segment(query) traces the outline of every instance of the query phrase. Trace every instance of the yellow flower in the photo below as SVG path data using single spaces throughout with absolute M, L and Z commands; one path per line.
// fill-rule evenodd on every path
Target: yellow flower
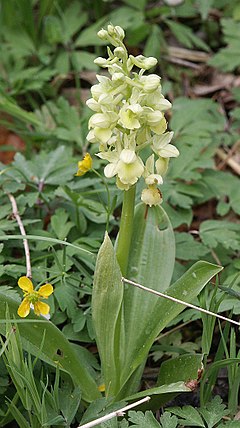
M 20 317 L 27 317 L 30 312 L 30 305 L 33 304 L 35 314 L 39 316 L 40 314 L 44 315 L 48 314 L 50 309 L 49 305 L 45 303 L 40 301 L 40 299 L 47 299 L 53 292 L 53 288 L 51 284 L 46 284 L 40 287 L 38 291 L 34 290 L 32 282 L 28 277 L 24 276 L 18 280 L 19 287 L 23 290 L 24 294 L 24 298 L 22 302 L 19 307 L 17 312 Z
M 82 176 L 92 168 L 92 159 L 90 154 L 88 153 L 86 153 L 86 154 L 83 159 L 83 160 L 78 162 L 78 170 L 76 174 L 74 175 L 78 176 Z

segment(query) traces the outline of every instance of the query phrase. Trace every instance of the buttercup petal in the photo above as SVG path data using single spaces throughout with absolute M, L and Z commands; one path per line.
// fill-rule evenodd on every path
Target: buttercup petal
M 83 160 L 78 162 L 78 170 L 76 174 L 76 176 L 82 176 L 92 168 L 92 159 L 89 153 L 86 153 L 86 154 L 83 159 Z
M 18 286 L 23 290 L 29 293 L 31 293 L 33 290 L 33 285 L 31 280 L 26 276 L 23 276 L 19 278 L 18 282 Z
M 30 312 L 30 303 L 28 299 L 26 297 L 21 303 L 19 307 L 17 312 L 20 317 L 25 318 Z
M 46 284 L 40 287 L 40 289 L 38 291 L 39 296 L 44 298 L 48 298 L 53 292 L 53 287 L 50 283 Z
M 35 314 L 39 316 L 40 314 L 45 315 L 47 315 L 49 313 L 50 309 L 49 305 L 43 302 L 39 301 L 34 304 L 34 310 Z

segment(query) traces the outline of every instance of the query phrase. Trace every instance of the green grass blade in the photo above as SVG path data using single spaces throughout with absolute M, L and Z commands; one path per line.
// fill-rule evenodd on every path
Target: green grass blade
M 100 397 L 95 381 L 87 369 L 77 356 L 72 346 L 58 328 L 48 320 L 44 323 L 34 322 L 34 320 L 38 321 L 39 319 L 35 314 L 29 314 L 28 319 L 33 319 L 33 323 L 18 323 L 19 332 L 22 338 L 23 346 L 27 351 L 54 366 L 59 365 L 60 368 L 68 372 L 72 377 L 74 382 L 79 385 L 82 391 L 83 399 L 89 402 Z M 8 306 L 10 318 L 16 317 L 19 302 L 6 295 L 0 291 L 0 318 L 4 318 L 6 313 L 6 305 Z M 4 335 L 6 334 L 6 326 L 1 323 L 0 326 L 0 333 Z M 45 334 L 45 341 L 42 340 Z

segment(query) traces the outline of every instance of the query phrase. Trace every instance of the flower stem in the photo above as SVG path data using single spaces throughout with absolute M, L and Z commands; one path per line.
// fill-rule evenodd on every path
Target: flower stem
M 117 257 L 121 270 L 123 276 L 126 275 L 127 271 L 129 255 L 132 235 L 133 226 L 133 222 L 135 202 L 135 193 L 136 189 L 133 185 L 128 191 L 124 191 L 123 205 L 121 219 L 120 223 L 120 227 L 117 244 L 117 249 L 116 253 Z

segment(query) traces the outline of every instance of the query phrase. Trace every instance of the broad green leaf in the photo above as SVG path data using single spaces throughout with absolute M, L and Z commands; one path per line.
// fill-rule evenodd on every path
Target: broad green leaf
M 185 354 L 177 357 L 169 359 L 161 364 L 157 382 L 157 386 L 165 385 L 180 381 L 184 382 L 186 386 L 192 386 L 192 389 L 188 392 L 191 392 L 197 384 L 198 376 L 202 369 L 202 364 L 203 354 Z M 152 400 L 151 405 L 151 409 L 158 408 L 158 400 Z M 177 395 L 173 393 L 166 396 L 166 402 L 171 400 Z
M 185 354 L 168 360 L 162 363 L 160 369 L 157 382 L 157 386 L 168 384 L 175 382 L 182 381 L 186 382 L 192 380 L 198 380 L 198 371 L 202 369 L 202 364 L 203 354 Z
M 187 392 L 191 392 L 190 388 L 185 385 L 185 383 L 180 381 L 180 382 L 173 383 L 168 385 L 164 385 L 157 387 L 148 389 L 137 393 L 125 398 L 126 401 L 131 401 L 140 399 L 146 396 L 158 396 L 159 402 L 158 400 L 159 405 L 166 402 L 166 398 L 164 396 L 174 393 Z
M 106 233 L 103 243 L 99 251 L 96 264 L 92 297 L 92 311 L 94 327 L 96 332 L 96 339 L 100 356 L 104 378 L 106 391 L 106 395 L 111 395 L 113 391 L 118 390 L 118 386 L 120 379 L 119 364 L 124 355 L 120 354 L 125 350 L 120 346 L 120 319 L 123 294 L 123 286 L 121 273 L 111 241 Z
M 125 363 L 125 368 L 123 376 L 124 380 L 143 362 L 156 336 L 185 308 L 185 306 L 157 296 L 156 297 L 157 302 L 155 308 L 155 312 L 151 314 L 155 317 L 153 318 L 149 318 L 148 324 L 149 328 L 147 331 L 141 328 L 142 323 L 141 318 L 136 322 L 139 332 L 135 331 L 137 338 L 129 334 L 130 339 L 126 342 L 132 345 L 126 350 Z M 222 267 L 211 264 L 207 262 L 200 261 L 196 263 L 178 280 L 167 290 L 166 294 L 173 297 L 186 302 L 190 302 L 195 299 L 199 293 L 209 281 L 215 275 L 222 270 Z M 143 312 L 148 303 L 148 297 L 143 290 L 136 290 L 142 292 L 145 298 L 142 304 L 142 310 Z M 147 278 L 144 285 L 148 284 Z M 132 312 L 136 309 L 132 306 Z
M 213 66 L 218 68 L 223 71 L 226 72 L 232 71 L 240 65 L 239 51 L 240 35 L 240 22 L 236 20 L 229 18 L 222 18 L 221 21 L 222 28 L 224 41 L 228 46 L 218 50 L 218 52 L 210 59 L 208 63 Z
M 145 204 L 140 204 L 136 209 L 134 220 L 132 243 L 130 254 L 127 278 L 147 286 L 150 288 L 163 292 L 168 288 L 171 280 L 174 265 L 175 255 L 175 244 L 173 231 L 169 220 L 166 214 L 162 208 L 158 206 L 147 209 Z M 144 293 L 140 290 L 130 285 L 125 284 L 124 297 L 124 312 L 126 341 L 125 370 L 129 371 L 136 354 L 146 346 L 149 336 L 153 330 L 158 332 L 158 311 L 159 302 L 154 295 Z
M 71 375 L 74 382 L 80 386 L 84 400 L 90 402 L 99 397 L 100 393 L 98 391 L 95 381 L 88 371 L 77 356 L 72 346 L 68 341 L 60 330 L 53 324 L 49 321 L 45 321 L 33 314 L 30 314 L 27 320 L 22 320 L 18 324 L 19 331 L 22 339 L 24 348 L 29 352 L 50 364 L 55 366 L 59 364 L 60 368 L 64 369 Z M 0 291 L 0 318 L 4 320 L 6 312 L 6 306 L 8 306 L 10 317 L 14 320 L 17 316 L 17 311 L 19 304 L 17 300 L 5 295 L 5 293 Z M 0 322 L 0 333 L 4 335 L 6 331 L 5 325 Z

